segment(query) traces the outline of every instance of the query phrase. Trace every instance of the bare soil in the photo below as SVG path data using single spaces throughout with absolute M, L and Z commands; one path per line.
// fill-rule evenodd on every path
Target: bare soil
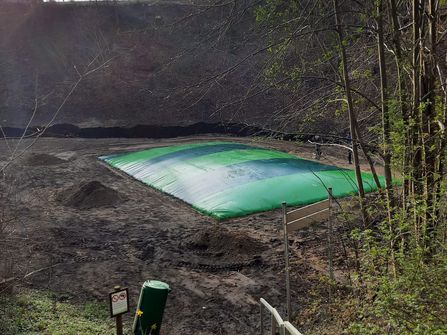
M 57 198 L 63 205 L 79 209 L 88 209 L 113 206 L 126 200 L 119 192 L 104 185 L 100 182 L 94 180 L 91 181 L 80 183 L 60 192 Z
M 27 278 L 22 285 L 39 289 L 47 289 L 72 295 L 78 299 L 95 299 L 106 301 L 108 292 L 117 284 L 129 287 L 132 309 L 136 304 L 141 285 L 145 280 L 154 279 L 165 281 L 173 288 L 167 303 L 162 334 L 258 334 L 259 320 L 259 298 L 263 297 L 285 315 L 284 306 L 285 297 L 282 224 L 280 211 L 272 211 L 220 222 L 200 214 L 183 202 L 153 189 L 101 163 L 97 156 L 165 145 L 215 139 L 207 136 L 196 138 L 182 138 L 166 140 L 106 139 L 40 139 L 29 153 L 7 170 L 7 177 L 16 182 L 14 210 L 18 214 L 17 223 L 18 236 L 25 239 L 26 243 L 13 246 L 21 270 L 27 272 L 42 268 L 51 267 Z M 326 232 L 323 224 L 290 236 L 289 242 L 291 253 L 293 309 L 297 310 L 308 304 L 307 300 L 312 289 L 327 272 L 326 245 Z M 224 138 L 231 140 L 288 151 L 311 159 L 313 147 L 262 139 Z M 330 152 L 324 150 L 323 162 L 345 166 L 343 153 L 334 149 Z M 345 266 L 342 248 L 337 241 L 335 262 L 338 280 L 345 280 L 341 269 Z M 8 149 L 3 140 L 0 144 L 0 161 L 4 161 L 8 154 Z M 47 158 L 49 164 L 41 164 L 43 156 Z M 134 315 L 130 313 L 124 317 L 129 321 Z M 29 162 L 39 157 L 35 165 Z M 103 204 L 102 198 L 111 200 Z M 9 140 L 12 147 L 17 143 Z
M 27 155 L 25 159 L 22 160 L 22 165 L 29 166 L 42 166 L 57 165 L 65 162 L 64 160 L 54 156 L 43 153 L 34 153 Z

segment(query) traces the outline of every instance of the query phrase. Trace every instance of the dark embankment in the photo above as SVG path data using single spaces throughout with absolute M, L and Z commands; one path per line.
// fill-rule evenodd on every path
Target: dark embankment
M 213 6 L 193 5 L 177 1 L 157 1 L 153 3 L 69 5 L 45 3 L 35 5 L 15 4 L 0 2 L 0 120 L 2 126 L 23 128 L 31 118 L 31 125 L 36 126 L 48 123 L 82 74 L 97 69 L 82 79 L 57 115 L 57 123 L 71 124 L 81 128 L 104 127 L 131 127 L 141 124 L 161 126 L 185 126 L 198 123 L 233 122 L 255 124 L 268 124 L 273 112 L 286 105 L 286 98 L 278 91 L 261 84 L 263 61 L 268 56 L 266 51 L 253 53 L 262 48 L 267 41 L 256 33 L 252 0 L 243 0 L 231 5 Z
M 263 137 L 267 137 L 289 141 L 304 141 L 313 140 L 315 136 L 319 136 L 320 141 L 340 142 L 345 143 L 346 139 L 337 135 L 312 133 L 288 133 L 266 129 L 255 126 L 250 126 L 234 123 L 205 123 L 201 122 L 186 126 L 167 126 L 139 125 L 132 127 L 101 127 L 81 128 L 77 126 L 68 124 L 60 124 L 54 125 L 43 131 L 44 127 L 30 127 L 27 129 L 22 128 L 6 127 L 2 129 L 8 139 L 16 139 L 21 137 L 32 138 L 37 136 L 44 137 L 63 137 L 86 138 L 151 138 L 155 139 L 162 138 L 172 138 L 185 136 L 202 135 L 219 135 L 243 137 L 256 136 Z

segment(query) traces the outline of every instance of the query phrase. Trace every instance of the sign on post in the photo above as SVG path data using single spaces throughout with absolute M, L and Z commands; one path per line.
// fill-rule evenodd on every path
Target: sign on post
M 111 317 L 115 317 L 122 314 L 126 313 L 130 310 L 129 309 L 128 289 L 124 288 L 117 291 L 113 292 L 109 294 L 110 308 Z
M 123 329 L 122 314 L 127 313 L 129 309 L 128 288 L 122 288 L 119 286 L 115 286 L 115 291 L 110 293 L 109 296 L 110 311 L 111 317 L 116 319 L 116 335 L 123 335 Z

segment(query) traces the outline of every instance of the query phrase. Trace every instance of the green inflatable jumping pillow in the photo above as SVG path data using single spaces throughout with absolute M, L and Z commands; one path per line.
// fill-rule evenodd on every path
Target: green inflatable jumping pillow
M 357 193 L 357 189 L 354 171 L 299 158 L 290 154 L 278 151 L 265 149 L 244 144 L 229 142 L 205 142 L 199 143 L 156 148 L 142 151 L 98 157 L 103 161 L 148 185 L 182 200 L 190 204 L 197 210 L 218 219 L 243 216 L 248 214 L 280 208 L 283 201 L 291 205 L 307 205 L 327 198 L 327 188 L 332 187 L 335 198 L 343 197 Z M 362 173 L 365 191 L 369 192 L 378 190 L 370 173 Z M 382 176 L 379 180 L 384 183 Z

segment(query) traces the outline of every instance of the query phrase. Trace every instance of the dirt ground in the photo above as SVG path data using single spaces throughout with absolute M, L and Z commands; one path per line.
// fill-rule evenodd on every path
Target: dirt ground
M 281 211 L 267 212 L 221 222 L 199 214 L 188 205 L 170 196 L 150 188 L 102 164 L 96 156 L 173 144 L 224 138 L 199 137 L 164 140 L 106 139 L 40 139 L 27 154 L 9 168 L 8 176 L 16 186 L 14 211 L 18 214 L 18 235 L 26 240 L 26 246 L 17 247 L 15 261 L 23 272 L 49 267 L 25 279 L 23 285 L 38 289 L 47 289 L 72 295 L 81 299 L 98 299 L 106 302 L 108 292 L 117 284 L 129 287 L 132 310 L 125 318 L 132 318 L 141 285 L 145 280 L 155 279 L 167 282 L 173 288 L 168 298 L 162 330 L 162 334 L 253 334 L 259 332 L 259 298 L 263 297 L 285 315 L 284 306 L 285 297 L 283 248 Z M 323 224 L 291 236 L 289 241 L 291 253 L 293 310 L 297 310 L 307 303 L 310 290 L 326 272 L 327 266 L 325 229 Z M 225 138 L 231 140 L 292 152 L 310 159 L 313 151 L 312 146 L 300 146 L 295 143 L 253 138 Z M 334 148 L 329 151 L 324 148 L 322 162 L 345 166 L 346 153 Z M 89 188 L 88 206 L 79 204 L 78 192 Z M 337 240 L 336 265 L 340 270 L 344 265 L 341 247 Z M 92 189 L 102 197 L 104 191 L 111 200 L 95 204 Z M 0 161 L 4 161 L 9 151 L 5 143 L 0 142 Z M 344 280 L 340 271 L 338 280 Z

